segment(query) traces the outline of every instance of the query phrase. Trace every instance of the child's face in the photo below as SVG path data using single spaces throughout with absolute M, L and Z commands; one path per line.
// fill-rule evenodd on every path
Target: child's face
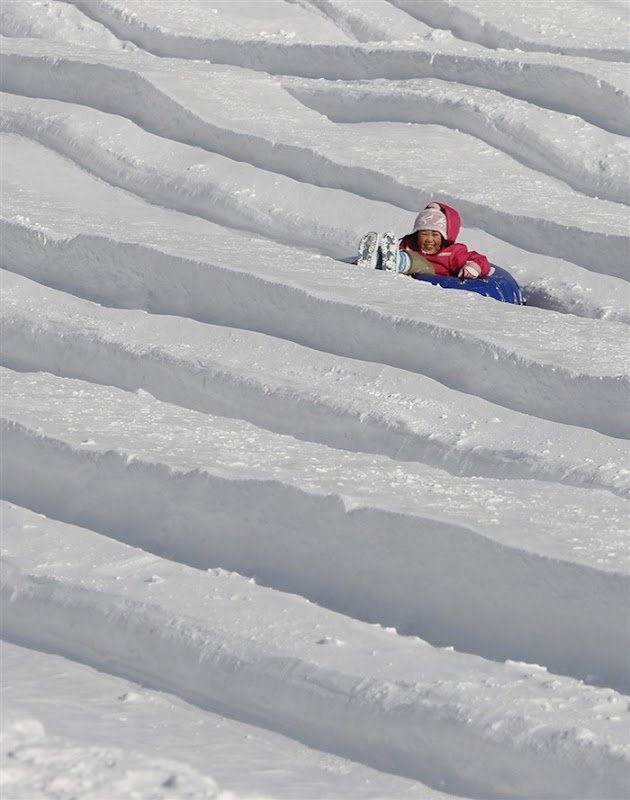
M 418 244 L 422 252 L 429 254 L 437 253 L 442 248 L 442 237 L 439 232 L 430 230 L 420 230 L 417 235 L 418 237 Z

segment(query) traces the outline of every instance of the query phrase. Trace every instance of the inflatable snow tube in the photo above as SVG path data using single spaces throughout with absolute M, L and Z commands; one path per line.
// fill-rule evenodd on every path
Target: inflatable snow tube
M 500 301 L 520 305 L 525 303 L 520 286 L 511 274 L 506 270 L 496 265 L 492 264 L 495 270 L 493 274 L 484 278 L 468 279 L 460 279 L 455 276 L 412 275 L 414 279 L 421 280 L 444 288 L 471 291 L 484 296 L 491 297 Z M 339 259 L 342 263 L 357 264 L 356 256 Z
M 422 280 L 446 288 L 470 291 L 505 302 L 520 305 L 524 303 L 522 292 L 518 283 L 508 271 L 493 264 L 494 270 L 493 274 L 484 278 L 468 279 L 460 279 L 455 276 L 413 275 L 413 279 Z

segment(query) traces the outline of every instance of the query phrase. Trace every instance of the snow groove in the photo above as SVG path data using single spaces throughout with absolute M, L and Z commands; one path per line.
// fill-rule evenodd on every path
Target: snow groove
M 501 50 L 507 48 L 532 52 L 542 52 L 585 57 L 616 62 L 627 62 L 630 58 L 622 35 L 617 35 L 619 47 L 612 46 L 607 42 L 604 47 L 575 46 L 574 38 L 567 36 L 564 28 L 546 22 L 543 7 L 523 7 L 520 12 L 526 20 L 524 27 L 530 34 L 536 28 L 531 22 L 538 22 L 538 30 L 543 33 L 545 41 L 527 38 L 513 33 L 482 16 L 493 12 L 491 2 L 476 8 L 467 3 L 450 0 L 424 0 L 421 4 L 414 0 L 388 0 L 396 7 L 434 28 L 452 31 L 458 38 L 490 48 Z M 623 30 L 625 18 L 621 14 L 616 21 Z M 528 13 L 534 15 L 535 21 L 526 17 Z M 609 3 L 611 15 L 615 8 Z
M 420 461 L 449 471 L 452 475 L 554 481 L 587 488 L 602 488 L 630 498 L 630 470 L 625 469 L 626 451 L 619 443 L 585 430 L 580 434 L 581 449 L 590 453 L 588 461 L 573 456 L 578 432 L 573 428 L 567 442 L 565 426 L 537 420 L 535 437 L 531 418 L 524 438 L 522 416 L 480 400 L 468 399 L 468 411 L 465 419 L 450 398 L 451 392 L 421 375 L 413 376 L 403 371 L 327 354 L 255 332 L 198 323 L 180 317 L 170 318 L 108 309 L 52 291 L 7 272 L 2 276 L 4 296 L 3 321 L 0 361 L 4 366 L 24 371 L 42 371 L 118 387 L 129 391 L 144 390 L 161 400 L 206 413 L 245 419 L 260 427 L 345 450 L 379 453 L 401 461 Z M 190 343 L 183 352 L 172 344 L 181 336 Z M 436 433 L 437 420 L 443 420 L 440 432 Z M 449 427 L 444 420 L 450 416 L 455 421 Z M 300 362 L 300 373 L 290 366 Z M 53 309 L 43 317 L 41 308 Z
M 540 314 L 540 331 L 550 325 L 540 350 L 533 342 L 523 354 L 508 348 L 492 330 L 460 328 L 444 323 L 438 303 L 432 316 L 430 301 L 419 311 L 410 300 L 408 289 L 400 283 L 399 302 L 385 312 L 378 302 L 378 286 L 373 293 L 368 282 L 353 303 L 345 297 L 344 276 L 340 276 L 338 293 L 319 260 L 308 291 L 290 283 L 298 273 L 293 254 L 277 252 L 276 267 L 286 264 L 285 283 L 245 272 L 243 249 L 223 235 L 224 258 L 215 249 L 212 262 L 201 263 L 138 245 L 118 243 L 101 237 L 79 236 L 67 241 L 60 241 L 22 226 L 4 226 L 7 265 L 31 279 L 103 304 L 128 308 L 139 307 L 151 313 L 183 316 L 211 324 L 250 329 L 337 355 L 378 362 L 425 375 L 454 388 L 506 407 L 553 421 L 590 428 L 610 437 L 630 438 L 630 409 L 625 401 L 630 377 L 624 374 L 624 354 L 618 352 L 619 333 L 614 325 L 597 328 L 598 343 L 594 348 L 590 321 L 576 318 L 558 328 L 556 321 Z M 583 347 L 590 355 L 589 373 L 567 367 L 567 351 Z M 99 292 L 95 295 L 92 271 L 105 262 L 118 269 L 100 274 Z M 498 304 L 498 315 L 505 315 L 506 322 L 522 312 L 521 308 Z M 164 276 L 176 270 L 179 282 L 175 287 Z M 353 332 L 351 340 L 337 335 L 339 328 Z M 454 364 L 457 368 L 457 386 L 452 383 Z M 395 324 L 396 339 L 386 336 Z M 463 304 L 478 298 L 458 297 Z M 288 306 L 296 310 L 290 316 L 283 312 Z M 309 257 L 300 269 L 308 270 Z M 605 336 L 610 336 L 610 347 L 605 346 Z
M 57 519 L 86 527 L 200 569 L 218 566 L 252 576 L 282 591 L 297 592 L 339 612 L 398 628 L 431 641 L 501 660 L 510 658 L 549 665 L 554 671 L 628 688 L 626 607 L 630 583 L 620 570 L 622 530 L 613 520 L 626 501 L 592 489 L 596 512 L 583 505 L 580 490 L 538 483 L 527 507 L 509 499 L 519 491 L 485 479 L 472 479 L 450 489 L 449 510 L 442 508 L 440 487 L 445 475 L 422 465 L 399 465 L 381 457 L 346 453 L 342 470 L 333 466 L 334 451 L 308 444 L 310 470 L 296 479 L 289 466 L 293 440 L 231 421 L 165 406 L 144 393 L 135 395 L 76 381 L 7 373 L 3 370 L 3 461 L 5 498 Z M 581 546 L 604 519 L 608 522 L 607 557 L 581 557 Z M 98 428 L 115 435 L 118 419 L 130 416 L 128 426 L 134 431 L 133 451 L 119 432 L 114 449 L 102 450 Z M 575 537 L 570 548 L 552 538 L 551 496 Z M 19 420 L 20 396 L 26 390 L 41 409 L 37 427 Z M 378 486 L 403 481 L 406 499 L 389 506 L 378 500 Z M 68 425 L 80 432 L 99 398 L 108 411 L 96 418 L 93 410 L 90 440 L 62 433 Z M 538 542 L 533 554 L 509 541 L 517 532 Z M 357 547 L 365 553 L 350 577 L 345 566 Z M 494 575 L 492 591 L 479 592 L 481 575 Z M 492 535 L 468 521 L 481 514 Z M 497 492 L 502 491 L 500 527 L 495 512 Z M 266 465 L 266 479 L 259 478 L 261 457 Z
M 500 56 L 482 47 L 471 55 L 462 55 L 460 48 L 448 53 L 448 45 L 439 47 L 416 40 L 412 47 L 324 44 L 274 42 L 257 38 L 217 36 L 207 40 L 192 32 L 188 34 L 169 34 L 125 12 L 124 7 L 108 0 L 71 0 L 83 13 L 107 27 L 120 39 L 131 41 L 141 48 L 159 57 L 205 60 L 218 64 L 227 64 L 277 75 L 350 80 L 370 78 L 408 79 L 433 77 L 498 90 L 518 98 L 578 116 L 609 131 L 626 135 L 630 126 L 630 96 L 626 91 L 625 73 L 621 65 L 546 54 L 539 60 L 536 54 L 502 52 Z M 551 68 L 555 78 L 553 85 L 548 79 Z
M 514 158 L 527 167 L 557 178 L 579 191 L 594 197 L 630 204 L 630 190 L 628 186 L 627 143 L 625 137 L 599 131 L 575 116 L 544 110 L 535 105 L 506 97 L 500 93 L 439 81 L 355 81 L 351 82 L 314 80 L 284 77 L 281 84 L 297 99 L 337 123 L 356 123 L 382 120 L 422 124 L 439 124 L 466 132 Z M 556 139 L 549 135 L 551 129 L 563 138 Z M 572 148 L 568 150 L 563 142 L 572 139 Z
M 346 638 L 351 631 L 363 638 L 363 647 L 349 643 L 357 666 L 366 661 L 366 644 L 373 652 L 392 636 L 382 629 L 344 621 L 339 615 L 317 613 L 301 599 L 282 596 L 275 615 L 265 619 L 271 631 L 281 628 L 286 635 L 258 644 L 256 628 L 250 630 L 254 640 L 233 635 L 226 624 L 244 600 L 251 608 L 265 588 L 239 585 L 218 571 L 200 576 L 191 570 L 151 564 L 160 574 L 135 567 L 139 585 L 152 580 L 152 603 L 142 602 L 137 589 L 124 598 L 110 593 L 112 580 L 103 575 L 96 583 L 71 573 L 53 580 L 26 553 L 17 564 L 3 564 L 3 600 L 10 610 L 5 629 L 9 640 L 59 652 L 84 663 L 106 665 L 109 671 L 177 694 L 198 705 L 264 724 L 315 746 L 327 748 L 364 763 L 432 783 L 439 781 L 442 789 L 475 797 L 526 798 L 542 794 L 553 772 L 554 797 L 599 797 L 602 790 L 612 797 L 624 790 L 626 761 L 604 738 L 594 743 L 583 738 L 579 727 L 565 737 L 555 730 L 548 709 L 571 701 L 575 683 L 567 678 L 550 680 L 544 670 L 509 664 L 498 671 L 465 655 L 446 652 L 431 655 L 442 678 L 436 686 L 418 679 L 414 662 L 426 653 L 426 644 L 408 639 L 391 679 L 380 678 L 384 658 L 370 655 L 372 676 L 366 679 L 339 664 L 337 648 L 316 643 L 317 628 L 324 624 Z M 497 713 L 479 716 L 453 678 L 453 670 L 474 666 L 482 673 L 475 689 L 487 695 L 490 708 L 511 709 L 498 725 Z M 183 619 L 174 599 L 158 589 L 176 579 L 196 601 L 194 614 Z M 94 555 L 107 554 L 108 563 L 122 562 L 129 572 L 130 553 L 122 553 L 87 530 L 82 533 Z M 525 718 L 526 691 L 513 691 L 519 683 L 524 689 L 534 684 L 547 703 L 534 719 Z M 604 704 L 613 709 L 622 700 L 608 690 L 589 689 L 591 712 Z M 64 547 L 79 531 L 54 523 L 57 541 Z M 606 764 L 605 780 L 592 780 L 591 762 Z M 72 637 L 73 628 L 96 632 L 87 640 Z M 519 736 L 504 736 L 504 725 L 519 731 Z M 485 764 L 480 774 L 474 765 L 478 760 Z M 46 627 L 35 623 L 45 613 Z M 291 618 L 305 621 L 297 629 Z M 299 648 L 289 645 L 299 637 Z M 160 667 L 170 661 L 169 671 Z
M 331 123 L 304 116 L 298 103 L 288 104 L 289 94 L 269 79 L 252 78 L 262 97 L 259 112 L 270 132 L 265 137 L 253 133 L 250 117 L 231 128 L 222 124 L 215 110 L 234 98 L 219 86 L 227 76 L 221 68 L 194 64 L 189 78 L 211 83 L 216 94 L 211 105 L 196 97 L 199 110 L 192 114 L 170 93 L 168 77 L 143 56 L 131 71 L 126 65 L 130 54 L 111 53 L 98 57 L 88 50 L 82 58 L 69 57 L 67 48 L 48 47 L 46 56 L 21 54 L 23 46 L 11 44 L 12 51 L 0 55 L 0 84 L 4 91 L 96 106 L 99 110 L 124 116 L 154 135 L 204 149 L 309 183 L 344 190 L 412 210 L 418 207 L 418 193 L 426 190 L 421 181 L 410 180 L 408 174 L 392 177 L 388 161 L 386 170 L 373 167 L 374 159 L 356 158 L 351 141 Z M 535 246 L 538 252 L 563 257 L 587 268 L 628 279 L 627 252 L 628 244 L 626 207 L 605 208 L 606 221 L 597 218 L 601 211 L 591 206 L 578 226 L 571 215 L 559 211 L 554 217 L 539 218 L 539 191 L 530 192 L 536 174 L 520 176 L 522 191 L 531 194 L 520 213 L 507 212 L 490 197 L 470 199 L 449 197 L 455 186 L 445 192 L 446 200 L 458 206 L 472 224 L 490 228 L 494 234 L 522 247 Z M 149 153 L 162 148 L 148 136 L 135 153 L 121 152 L 114 137 L 99 147 L 83 150 L 82 140 L 90 142 L 89 128 L 70 147 L 59 138 L 54 123 L 30 123 L 32 101 L 27 104 L 28 112 L 11 112 L 11 102 L 7 97 L 2 129 L 28 135 L 60 151 L 106 180 L 164 204 L 207 217 L 206 176 L 195 176 L 194 166 L 200 154 L 171 147 L 170 161 L 187 161 L 187 169 L 174 172 L 165 187 L 164 161 L 151 162 Z M 555 183 L 547 182 L 546 192 L 557 197 L 559 210 L 582 201 Z M 306 123 L 310 139 L 287 132 L 286 118 L 294 119 L 299 130 Z M 329 156 L 332 143 L 342 147 L 343 158 Z M 95 81 L 104 87 L 96 99 L 89 86 Z M 147 95 L 147 104 L 137 105 L 138 94 Z M 287 116 L 278 117 L 278 107 L 285 109 Z M 185 200 L 180 199 L 182 188 L 188 187 Z M 312 137 L 324 143 L 313 148 Z M 369 136 L 364 146 L 371 148 Z M 486 169 L 493 169 L 490 158 Z

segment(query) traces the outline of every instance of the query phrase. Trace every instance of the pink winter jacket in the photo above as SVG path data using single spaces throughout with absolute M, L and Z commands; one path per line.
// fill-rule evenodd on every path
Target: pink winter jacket
M 472 261 L 481 268 L 480 278 L 491 273 L 491 265 L 487 258 L 483 255 L 475 251 L 471 251 L 463 244 L 455 242 L 459 233 L 461 225 L 460 215 L 456 210 L 439 202 L 440 208 L 447 218 L 447 237 L 441 250 L 436 254 L 430 254 L 422 253 L 418 246 L 416 233 L 410 233 L 401 239 L 399 245 L 400 249 L 409 250 L 419 253 L 434 266 L 436 275 L 456 275 L 467 261 Z

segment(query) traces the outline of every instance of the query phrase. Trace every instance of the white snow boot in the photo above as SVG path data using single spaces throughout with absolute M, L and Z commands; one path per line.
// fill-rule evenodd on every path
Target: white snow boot
M 363 236 L 359 242 L 357 266 L 370 269 L 381 269 L 381 252 L 379 246 L 380 237 L 377 232 L 371 231 Z
M 400 260 L 399 240 L 395 233 L 391 232 L 381 233 L 379 245 L 382 255 L 382 269 L 398 273 Z

